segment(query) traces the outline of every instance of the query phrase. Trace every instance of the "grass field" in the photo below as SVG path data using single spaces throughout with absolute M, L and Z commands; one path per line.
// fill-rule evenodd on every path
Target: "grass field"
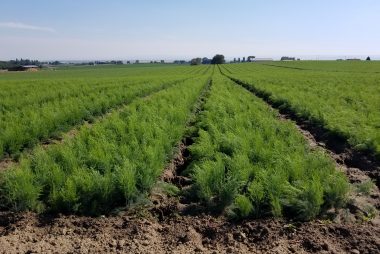
M 178 195 L 189 195 L 203 206 L 235 218 L 273 216 L 309 220 L 324 214 L 329 210 L 344 206 L 351 188 L 345 175 L 337 171 L 333 160 L 325 153 L 311 148 L 293 122 L 279 120 L 277 113 L 247 90 L 230 80 L 226 76 L 242 81 L 269 95 L 272 101 L 346 139 L 355 149 L 376 155 L 380 154 L 380 75 L 377 71 L 378 63 L 320 62 L 272 62 L 267 64 L 247 63 L 210 66 L 142 65 L 62 68 L 31 73 L 0 73 L 0 157 L 2 161 L 12 161 L 11 166 L 3 166 L 0 177 L 0 208 L 21 211 L 30 210 L 40 212 L 87 214 L 105 214 L 121 207 L 127 207 L 140 200 L 149 198 L 180 142 L 191 133 L 194 143 L 188 147 L 191 161 L 183 173 L 193 182 L 187 191 L 174 191 Z M 194 117 L 194 111 L 200 99 L 205 101 Z M 207 97 L 201 96 L 207 88 Z M 178 188 L 166 183 L 172 190 Z

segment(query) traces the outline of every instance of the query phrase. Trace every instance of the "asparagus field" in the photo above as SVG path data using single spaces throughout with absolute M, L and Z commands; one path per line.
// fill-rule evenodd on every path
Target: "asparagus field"
M 335 230 L 341 229 L 370 232 L 367 240 L 359 243 L 369 254 L 379 246 L 374 239 L 378 239 L 379 179 L 380 137 L 380 75 L 377 63 L 296 61 L 192 66 L 168 64 L 148 64 L 64 67 L 36 72 L 0 73 L 0 237 L 17 233 L 8 231 L 12 222 L 29 223 L 22 219 L 8 219 L 19 216 L 66 216 L 63 220 L 74 224 L 95 215 L 94 221 L 111 218 L 104 225 L 125 217 L 152 220 L 156 223 L 154 234 L 174 238 L 164 244 L 193 241 L 176 235 L 176 228 L 210 227 L 201 233 L 203 240 L 195 247 L 202 250 L 209 240 L 209 250 L 219 251 L 218 246 L 230 245 L 220 228 L 231 233 L 234 241 L 242 241 L 236 252 L 258 251 L 266 245 L 262 239 L 262 247 L 256 229 L 242 230 L 251 223 L 273 224 L 274 235 L 266 237 L 265 242 L 294 232 L 303 242 L 296 251 L 316 251 L 314 247 L 303 243 L 305 229 L 297 231 L 295 224 L 310 225 L 310 229 L 325 235 L 315 222 L 321 221 Z M 349 250 L 348 242 L 332 243 L 338 252 Z M 138 228 L 143 224 L 127 220 L 131 227 Z M 116 251 L 117 245 L 97 251 Z M 350 240 L 357 241 L 363 237 L 358 234 Z M 124 251 L 133 251 L 131 244 L 128 248 L 120 247 Z M 168 224 L 167 232 L 157 230 Z M 187 247 L 178 253 L 195 250 Z M 349 159 L 357 161 L 355 165 L 348 163 Z
M 380 92 L 380 76 L 378 63 L 344 63 L 324 62 L 320 63 L 310 62 L 303 63 L 281 62 L 263 64 L 248 64 L 240 66 L 230 65 L 223 70 L 225 74 L 235 79 L 246 83 L 265 95 L 271 101 L 281 108 L 290 110 L 299 116 L 327 129 L 332 135 L 345 140 L 356 150 L 372 154 L 380 159 L 380 102 L 379 98 Z
M 31 80 L 26 84 L 22 81 L 0 81 L 2 89 L 0 93 L 1 98 L 0 105 L 0 130 L 0 158 L 7 156 L 17 156 L 19 152 L 26 148 L 31 147 L 41 141 L 47 140 L 52 137 L 56 137 L 60 133 L 69 129 L 73 126 L 90 120 L 95 116 L 103 114 L 111 109 L 122 105 L 135 98 L 146 94 L 180 80 L 188 78 L 193 74 L 173 73 L 166 76 L 165 72 L 158 76 L 152 75 L 148 78 L 135 75 L 130 78 L 107 79 L 106 75 L 100 80 L 92 78 L 81 80 L 59 79 L 54 81 L 44 80 Z M 73 71 L 68 76 L 72 74 L 79 75 Z

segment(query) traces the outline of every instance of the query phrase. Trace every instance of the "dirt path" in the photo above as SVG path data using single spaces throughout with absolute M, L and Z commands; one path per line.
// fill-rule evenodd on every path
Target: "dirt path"
M 177 146 L 175 154 L 172 157 L 172 159 L 165 168 L 161 177 L 161 180 L 175 185 L 180 189 L 185 188 L 191 184 L 191 179 L 180 175 L 187 167 L 191 162 L 191 158 L 190 153 L 188 149 L 194 142 L 195 136 L 197 135 L 197 131 L 195 126 L 198 120 L 198 116 L 203 110 L 204 105 L 207 100 L 212 85 L 212 81 L 211 77 L 210 77 L 195 104 L 191 115 L 189 118 L 186 129 L 187 129 L 185 136 L 182 139 Z

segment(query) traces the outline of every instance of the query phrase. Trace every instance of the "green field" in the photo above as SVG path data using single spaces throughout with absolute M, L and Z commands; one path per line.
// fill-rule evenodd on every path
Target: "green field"
M 267 104 L 225 76 L 242 81 L 269 95 L 272 101 L 283 107 L 288 107 L 301 116 L 310 120 L 347 139 L 354 149 L 378 155 L 380 150 L 380 75 L 377 71 L 378 62 L 282 62 L 235 64 L 227 64 L 219 66 L 135 65 L 122 66 L 68 67 L 36 72 L 0 73 L 0 159 L 14 161 L 9 167 L 0 169 L 0 208 L 19 211 L 30 210 L 40 212 L 91 214 L 110 213 L 116 208 L 127 207 L 145 198 L 161 184 L 159 179 L 181 140 L 190 135 L 194 142 L 189 148 L 191 161 L 183 173 L 192 180 L 191 189 L 176 195 L 189 195 L 205 207 L 239 218 L 246 217 L 283 216 L 305 220 L 316 218 L 330 209 L 344 206 L 350 188 L 346 176 L 336 170 L 333 160 L 322 151 L 311 149 L 293 122 L 279 120 L 276 112 L 269 108 Z M 202 98 L 204 102 L 202 108 L 194 111 Z

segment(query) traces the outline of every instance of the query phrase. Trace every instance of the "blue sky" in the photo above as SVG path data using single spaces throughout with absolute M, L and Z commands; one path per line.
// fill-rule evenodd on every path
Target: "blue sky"
M 29 58 L 44 60 L 65 59 L 69 60 L 118 59 L 178 59 L 202 56 L 212 56 L 217 53 L 223 53 L 227 58 L 254 55 L 258 57 L 276 57 L 287 55 L 309 58 L 323 58 L 339 56 L 380 56 L 380 1 L 376 0 L 268 0 L 264 1 L 248 0 L 191 0 L 186 1 L 174 0 L 102 0 L 67 0 L 63 1 L 41 0 L 19 0 L 15 1 L 0 1 L 0 59 Z

